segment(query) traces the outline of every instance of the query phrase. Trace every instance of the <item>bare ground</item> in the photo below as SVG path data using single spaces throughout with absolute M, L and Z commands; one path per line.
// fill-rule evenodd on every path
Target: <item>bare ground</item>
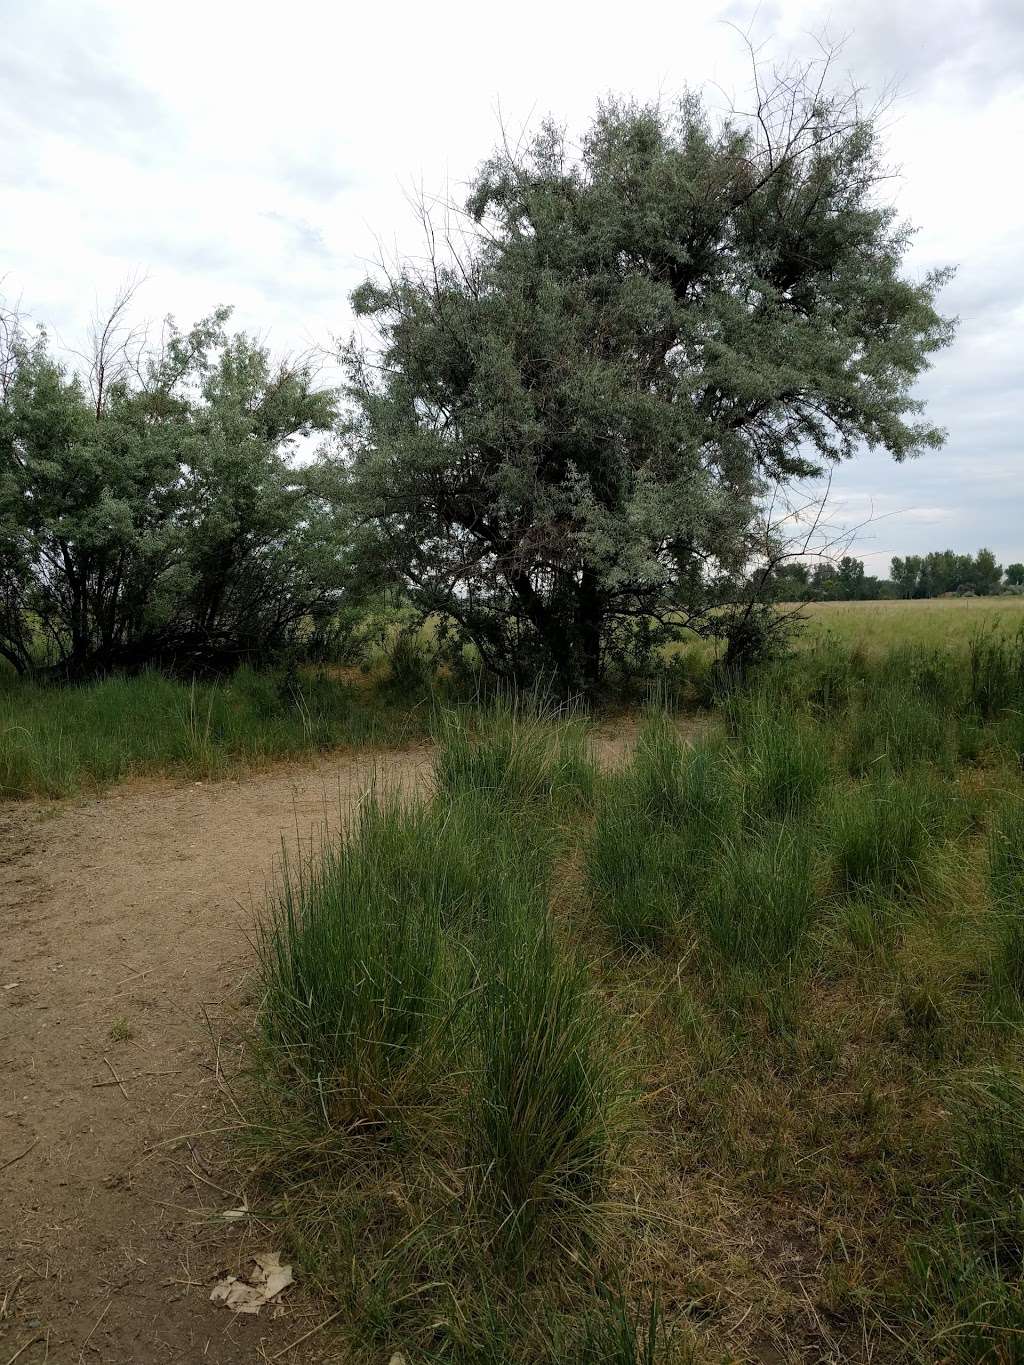
M 250 1014 L 241 1000 L 252 959 L 252 910 L 284 838 L 293 840 L 347 810 L 375 774 L 373 756 L 327 760 L 315 769 L 278 770 L 239 781 L 205 785 L 135 784 L 71 805 L 0 806 L 0 1073 L 0 1362 L 22 1349 L 21 1365 L 43 1361 L 162 1362 L 249 1362 L 273 1356 L 318 1322 L 297 1292 L 281 1316 L 237 1317 L 207 1297 L 220 1271 L 240 1269 L 254 1251 L 276 1250 L 268 1229 L 216 1216 L 239 1205 L 238 1179 L 226 1164 L 222 1130 L 231 1117 L 217 1073 Z M 420 782 L 428 768 L 429 752 L 422 748 L 376 756 L 379 770 L 407 785 Z M 320 1350 L 315 1336 L 289 1362 Z
M 304 1361 L 334 1359 L 322 1307 L 303 1297 L 301 1283 L 285 1297 L 283 1308 L 244 1318 L 209 1302 L 210 1288 L 225 1271 L 240 1272 L 255 1252 L 275 1250 L 273 1231 L 248 1217 L 226 1220 L 222 1214 L 240 1206 L 244 1175 L 232 1169 L 225 1131 L 233 1118 L 223 1076 L 236 1070 L 252 1010 L 245 997 L 252 962 L 253 904 L 259 902 L 282 845 L 339 821 L 375 778 L 414 789 L 429 773 L 430 750 L 421 746 L 397 752 L 346 755 L 221 783 L 136 782 L 76 803 L 0 804 L 0 1365 L 90 1361 L 125 1363 Z M 636 725 L 625 718 L 597 739 L 602 761 L 615 761 L 632 743 Z

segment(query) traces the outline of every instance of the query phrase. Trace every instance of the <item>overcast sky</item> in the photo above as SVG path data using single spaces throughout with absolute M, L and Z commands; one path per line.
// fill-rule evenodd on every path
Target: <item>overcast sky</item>
M 573 128 L 583 127 L 599 94 L 670 98 L 685 85 L 704 86 L 713 104 L 744 92 L 748 70 L 744 48 L 728 21 L 748 30 L 776 58 L 809 51 L 811 33 L 846 39 L 838 64 L 875 91 L 896 80 L 901 93 L 888 118 L 891 159 L 902 171 L 892 190 L 900 211 L 919 225 L 910 270 L 955 262 L 960 271 L 940 303 L 962 319 L 958 338 L 921 385 L 933 417 L 950 431 L 945 450 L 899 466 L 881 454 L 861 456 L 833 478 L 834 515 L 851 524 L 874 518 L 855 543 L 871 570 L 885 573 L 891 554 L 988 545 L 1004 560 L 1024 558 L 1024 197 L 1020 185 L 1020 150 L 1024 143 L 1024 3 L 1020 0 L 767 0 L 758 7 L 735 0 L 581 2 L 343 4 L 330 0 L 184 0 L 157 5 L 128 0 L 0 0 L 0 272 L 4 291 L 70 345 L 84 334 L 91 315 L 129 276 L 147 275 L 139 310 L 187 323 L 221 303 L 234 304 L 236 325 L 265 334 L 275 349 L 293 350 L 351 330 L 348 294 L 378 254 L 417 250 L 420 236 L 408 202 L 412 191 L 456 193 L 496 139 L 499 117 L 513 129 L 550 113 Z

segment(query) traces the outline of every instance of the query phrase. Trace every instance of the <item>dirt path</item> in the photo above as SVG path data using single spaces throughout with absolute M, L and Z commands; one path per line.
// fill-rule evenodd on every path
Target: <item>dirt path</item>
M 230 1167 L 224 1129 L 232 1117 L 221 1077 L 236 1068 L 252 1013 L 244 998 L 251 965 L 252 903 L 260 899 L 282 845 L 341 818 L 375 777 L 410 788 L 426 780 L 431 754 L 425 746 L 398 752 L 350 755 L 215 784 L 135 783 L 75 804 L 0 804 L 0 1365 L 98 1361 L 105 1365 L 198 1362 L 220 1365 L 271 1360 L 284 1351 L 289 1365 L 328 1357 L 327 1333 L 287 1353 L 285 1349 L 321 1320 L 298 1286 L 280 1316 L 238 1317 L 209 1302 L 209 1289 L 223 1271 L 239 1272 L 255 1252 L 275 1250 L 272 1230 L 250 1220 L 219 1217 L 240 1204 L 240 1180 Z M 600 759 L 612 763 L 632 745 L 637 724 L 624 716 L 596 736 Z
M 265 1229 L 214 1218 L 240 1202 L 216 1132 L 229 1118 L 217 1082 L 218 1045 L 230 1051 L 249 1015 L 240 998 L 251 963 L 251 896 L 260 897 L 283 837 L 303 836 L 358 797 L 376 771 L 372 757 L 341 757 L 319 765 L 208 785 L 136 784 L 72 805 L 0 807 L 0 1318 L 0 1361 L 4 1365 L 28 1341 L 18 1365 L 40 1362 L 251 1362 L 271 1357 L 316 1323 L 295 1293 L 283 1316 L 238 1317 L 208 1301 L 210 1285 L 224 1268 L 236 1271 L 254 1251 L 275 1249 Z M 378 756 L 378 770 L 408 786 L 424 779 L 430 755 L 422 748 Z

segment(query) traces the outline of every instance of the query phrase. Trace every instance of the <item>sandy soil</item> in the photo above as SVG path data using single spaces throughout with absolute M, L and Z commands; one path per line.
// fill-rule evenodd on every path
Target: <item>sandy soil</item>
M 73 805 L 0 807 L 0 1270 L 0 1362 L 24 1347 L 18 1362 L 98 1360 L 104 1362 L 248 1362 L 271 1358 L 319 1320 L 296 1292 L 281 1316 L 238 1317 L 208 1301 L 210 1287 L 224 1270 L 238 1271 L 255 1251 L 275 1250 L 271 1230 L 216 1216 L 239 1205 L 239 1177 L 226 1166 L 223 1128 L 232 1118 L 217 1074 L 234 1070 L 249 1013 L 242 998 L 251 961 L 252 910 L 281 847 L 348 809 L 377 771 L 408 786 L 422 781 L 430 763 L 426 748 L 372 757 L 341 757 L 310 769 L 277 770 L 240 781 L 206 785 L 134 784 Z M 287 1360 L 313 1359 L 320 1347 L 314 1340 Z
M 304 1361 L 332 1358 L 328 1331 L 286 1349 L 323 1320 L 324 1310 L 294 1288 L 277 1316 L 240 1317 L 209 1301 L 210 1288 L 224 1272 L 242 1271 L 254 1253 L 276 1249 L 272 1230 L 248 1218 L 226 1221 L 222 1213 L 239 1207 L 244 1175 L 232 1169 L 226 1131 L 233 1117 L 225 1081 L 239 1066 L 252 1010 L 245 993 L 252 962 L 253 904 L 259 902 L 284 840 L 306 839 L 326 821 L 337 822 L 374 778 L 412 789 L 427 778 L 431 753 L 423 746 L 398 752 L 333 756 L 314 767 L 294 767 L 215 784 L 134 783 L 77 803 L 0 804 L 0 1364 L 93 1361 L 106 1363 Z M 615 761 L 631 744 L 636 726 L 625 720 L 597 738 L 602 761 Z

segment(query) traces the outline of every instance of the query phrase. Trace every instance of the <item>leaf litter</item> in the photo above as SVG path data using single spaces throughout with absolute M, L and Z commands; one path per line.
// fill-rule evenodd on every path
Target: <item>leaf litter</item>
M 286 1289 L 295 1282 L 291 1265 L 282 1265 L 279 1252 L 268 1252 L 255 1255 L 252 1260 L 252 1268 L 243 1279 L 234 1275 L 227 1275 L 215 1285 L 210 1295 L 211 1301 L 223 1304 L 237 1313 L 257 1314 L 264 1305 L 272 1302 Z

